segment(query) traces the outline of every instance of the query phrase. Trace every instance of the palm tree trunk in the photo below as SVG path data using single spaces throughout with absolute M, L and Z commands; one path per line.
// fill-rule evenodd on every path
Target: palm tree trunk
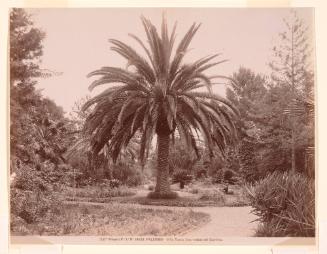
M 170 193 L 169 174 L 168 162 L 169 152 L 169 135 L 165 134 L 159 134 L 158 137 L 158 144 L 157 173 L 157 181 L 155 189 L 155 192 L 159 194 L 165 194 Z

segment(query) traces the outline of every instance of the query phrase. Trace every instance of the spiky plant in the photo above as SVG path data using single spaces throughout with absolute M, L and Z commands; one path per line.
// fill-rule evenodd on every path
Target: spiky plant
M 88 77 L 99 76 L 88 88 L 92 89 L 102 84 L 119 84 L 108 88 L 98 95 L 88 101 L 84 106 L 84 110 L 94 105 L 93 111 L 86 120 L 85 128 L 92 137 L 92 149 L 94 153 L 98 153 L 107 144 L 113 160 L 116 160 L 122 148 L 126 147 L 137 131 L 141 134 L 139 158 L 143 163 L 147 156 L 152 139 L 157 135 L 157 181 L 155 189 L 156 197 L 167 197 L 170 192 L 170 186 L 168 176 L 168 162 L 170 142 L 178 132 L 187 149 L 192 149 L 198 154 L 197 143 L 194 134 L 204 140 L 210 152 L 216 145 L 222 152 L 235 133 L 232 117 L 237 113 L 229 101 L 211 92 L 212 80 L 223 76 L 206 76 L 204 71 L 227 60 L 223 60 L 212 63 L 209 62 L 219 55 L 205 57 L 190 64 L 183 64 L 182 61 L 192 38 L 201 25 L 193 24 L 178 45 L 174 56 L 172 55 L 175 38 L 176 24 L 169 36 L 166 20 L 163 18 L 160 35 L 153 24 L 147 18 L 141 17 L 148 41 L 148 47 L 135 35 L 130 34 L 144 49 L 146 57 L 141 56 L 133 48 L 118 40 L 111 39 L 110 42 L 114 45 L 110 48 L 126 59 L 130 68 L 103 67 L 90 73 Z M 203 87 L 208 88 L 208 92 L 200 91 Z

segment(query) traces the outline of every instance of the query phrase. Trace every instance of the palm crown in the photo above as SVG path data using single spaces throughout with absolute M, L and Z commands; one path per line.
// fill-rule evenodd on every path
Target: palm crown
M 148 19 L 141 17 L 147 37 L 149 48 L 136 36 L 130 34 L 141 46 L 144 50 L 147 58 L 141 56 L 133 48 L 118 40 L 109 40 L 114 46 L 110 48 L 128 61 L 128 65 L 135 67 L 125 69 L 113 67 L 104 67 L 89 74 L 89 76 L 100 76 L 90 86 L 90 90 L 102 84 L 118 83 L 116 85 L 108 88 L 98 95 L 88 101 L 84 106 L 84 110 L 94 105 L 92 112 L 86 120 L 85 128 L 92 137 L 92 151 L 97 154 L 106 144 L 114 161 L 117 157 L 122 148 L 126 147 L 133 136 L 138 132 L 140 133 L 140 158 L 143 162 L 148 153 L 152 138 L 157 134 L 158 150 L 158 173 L 166 172 L 170 141 L 177 133 L 188 148 L 192 148 L 197 153 L 197 144 L 194 134 L 204 140 L 210 152 L 215 145 L 223 152 L 225 146 L 235 134 L 233 120 L 233 116 L 238 113 L 228 100 L 212 93 L 211 88 L 213 78 L 219 78 L 223 76 L 206 76 L 204 71 L 226 60 L 210 63 L 210 61 L 219 55 L 208 56 L 190 64 L 183 64 L 182 60 L 195 33 L 199 29 L 199 25 L 193 24 L 178 45 L 174 57 L 172 55 L 175 38 L 176 23 L 169 36 L 165 18 L 163 18 L 160 36 L 154 25 Z M 156 191 L 167 191 L 167 186 L 160 188 L 157 181 Z M 207 88 L 208 92 L 201 92 L 202 87 Z M 166 179 L 167 173 L 162 173 Z

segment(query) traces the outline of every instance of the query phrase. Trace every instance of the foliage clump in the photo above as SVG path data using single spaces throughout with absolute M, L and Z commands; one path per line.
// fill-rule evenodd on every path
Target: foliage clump
M 188 171 L 184 170 L 180 170 L 176 172 L 173 175 L 173 177 L 172 182 L 175 183 L 180 183 L 182 182 L 183 184 L 187 184 L 191 182 L 193 178 L 192 173 L 191 175 Z
M 254 208 L 253 213 L 259 216 L 260 222 L 262 223 L 257 232 L 257 236 L 274 237 L 315 237 L 315 192 L 314 181 L 306 177 L 302 174 L 291 172 L 283 172 L 285 173 L 274 172 L 258 182 L 254 185 L 248 187 L 248 194 L 252 208 Z
M 140 185 L 143 181 L 143 176 L 141 171 L 137 166 L 122 162 L 118 162 L 117 164 L 112 166 L 113 168 L 113 179 L 115 179 L 128 186 L 133 187 Z
M 236 172 L 232 170 L 223 168 L 223 169 L 218 170 L 214 176 L 212 178 L 213 183 L 231 184 L 235 184 L 238 180 Z

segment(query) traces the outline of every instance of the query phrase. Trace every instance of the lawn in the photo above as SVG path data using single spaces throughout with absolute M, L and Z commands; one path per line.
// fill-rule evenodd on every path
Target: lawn
M 146 193 L 143 189 L 143 196 L 138 195 L 121 198 L 115 200 L 116 202 L 125 203 L 131 203 L 145 205 L 161 206 L 182 207 L 201 207 L 208 206 L 221 207 L 225 206 L 229 207 L 240 206 L 249 206 L 249 201 L 244 191 L 244 187 L 240 185 L 229 185 L 229 193 L 224 193 L 223 189 L 225 185 L 217 184 L 213 184 L 202 181 L 198 182 L 194 182 L 188 185 L 183 189 L 179 189 L 179 184 L 175 184 L 171 186 L 172 190 L 178 192 L 179 197 L 175 199 L 151 199 L 146 197 Z
M 77 204 L 65 204 L 57 215 L 47 216 L 37 223 L 29 224 L 25 223 L 13 228 L 13 235 L 85 235 L 92 236 L 96 235 L 117 236 L 144 236 L 148 235 L 159 236 L 167 236 L 176 235 L 195 228 L 210 221 L 209 215 L 199 212 L 162 209 L 144 208 L 134 207 L 130 205 L 115 204 L 105 205 Z

